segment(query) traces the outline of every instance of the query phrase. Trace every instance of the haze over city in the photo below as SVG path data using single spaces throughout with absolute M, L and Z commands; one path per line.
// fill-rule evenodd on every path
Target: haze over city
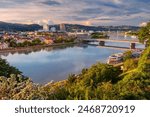
M 14 23 L 20 23 L 31 24 L 36 23 L 41 24 L 46 23 L 50 24 L 67 23 L 76 24 L 93 25 L 97 26 L 98 25 L 134 25 L 138 26 L 140 23 L 149 21 L 150 15 L 150 11 L 149 7 L 150 5 L 150 1 L 148 0 L 96 0 L 1 0 L 0 3 L 0 21 L 2 21 Z

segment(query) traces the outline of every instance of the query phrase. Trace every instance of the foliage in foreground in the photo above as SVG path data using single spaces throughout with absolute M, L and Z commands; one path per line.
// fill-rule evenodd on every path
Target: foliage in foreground
M 16 68 L 9 65 L 6 61 L 7 60 L 4 60 L 0 58 L 0 76 L 10 77 L 10 74 L 21 74 L 21 72 L 17 69 Z
M 144 52 L 139 61 L 137 65 L 133 66 L 127 66 L 127 69 L 124 71 L 120 71 L 120 69 L 106 64 L 98 63 L 90 68 L 88 69 L 83 69 L 81 74 L 77 75 L 70 75 L 68 79 L 64 81 L 53 83 L 49 83 L 45 85 L 39 85 L 35 84 L 29 79 L 23 79 L 22 75 L 18 74 L 14 75 L 10 75 L 11 73 L 6 77 L 0 77 L 0 99 L 18 99 L 18 100 L 22 99 L 27 100 L 25 99 L 34 100 L 40 99 L 49 100 L 59 100 L 64 100 L 68 99 L 79 100 L 79 99 L 86 100 L 92 99 L 97 100 L 97 99 L 101 100 L 116 99 L 120 100 L 121 99 L 150 99 L 150 60 L 149 62 L 150 56 L 150 47 L 144 51 Z M 131 61 L 130 59 L 129 62 Z
M 150 22 L 148 22 L 146 26 L 142 27 L 139 31 L 138 35 L 140 42 L 144 42 L 143 43 L 146 41 L 147 42 L 147 46 L 150 45 Z

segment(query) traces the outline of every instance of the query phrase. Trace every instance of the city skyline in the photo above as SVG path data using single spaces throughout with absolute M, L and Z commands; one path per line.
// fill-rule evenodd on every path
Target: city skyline
M 66 23 L 75 24 L 92 25 L 96 26 L 101 25 L 133 25 L 137 26 L 143 22 L 146 22 L 150 20 L 150 11 L 149 7 L 150 5 L 150 1 L 148 0 L 106 0 L 108 1 L 102 0 L 35 0 L 25 0 L 27 1 L 21 0 L 1 0 L 0 3 L 0 21 L 15 23 L 21 23 L 30 24 L 34 23 L 41 24 L 55 24 Z

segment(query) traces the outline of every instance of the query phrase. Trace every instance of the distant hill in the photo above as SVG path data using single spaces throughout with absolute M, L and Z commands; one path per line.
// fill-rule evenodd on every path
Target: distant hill
M 68 31 L 75 31 L 76 30 L 81 31 L 79 30 L 92 31 L 90 30 L 95 31 L 118 31 L 116 30 L 121 31 L 127 31 L 131 30 L 135 31 L 139 29 L 141 27 L 133 26 L 87 26 L 75 24 L 65 24 L 67 32 Z M 52 25 L 49 27 L 55 27 L 58 31 L 59 29 L 59 25 Z
M 26 25 L 28 24 L 20 24 L 12 23 L 0 22 L 0 31 L 33 31 L 38 30 L 43 28 L 39 25 L 37 24 Z
M 67 31 L 78 31 L 82 30 L 89 31 L 91 30 L 96 31 L 118 31 L 116 30 L 121 31 L 136 30 L 140 29 L 138 28 L 140 27 L 132 26 L 87 26 L 75 24 L 65 24 Z M 37 24 L 30 24 L 32 25 L 22 24 L 11 23 L 1 22 L 0 20 L 0 31 L 34 31 L 42 29 L 42 26 L 41 26 Z M 59 25 L 50 25 L 50 29 L 51 27 L 55 27 L 58 31 L 59 29 Z

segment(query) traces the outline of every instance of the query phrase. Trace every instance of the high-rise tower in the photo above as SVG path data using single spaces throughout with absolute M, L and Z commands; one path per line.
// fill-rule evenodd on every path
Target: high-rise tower
M 43 27 L 44 32 L 45 31 L 49 31 L 49 25 L 48 24 L 44 24 Z
M 66 27 L 65 24 L 61 23 L 63 24 L 60 24 L 60 31 L 65 32 L 66 31 Z

